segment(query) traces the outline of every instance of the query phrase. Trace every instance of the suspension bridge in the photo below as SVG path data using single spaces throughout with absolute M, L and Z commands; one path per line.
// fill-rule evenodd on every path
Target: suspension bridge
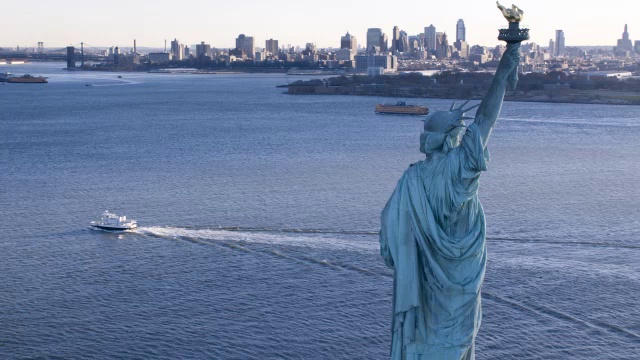
M 49 49 L 45 50 L 39 48 L 38 51 L 0 50 L 0 58 L 4 58 L 18 60 L 62 61 L 67 61 L 67 68 L 75 68 L 78 61 L 83 68 L 85 62 L 114 62 L 114 57 L 106 55 L 108 48 L 95 47 L 83 42 L 58 49 Z

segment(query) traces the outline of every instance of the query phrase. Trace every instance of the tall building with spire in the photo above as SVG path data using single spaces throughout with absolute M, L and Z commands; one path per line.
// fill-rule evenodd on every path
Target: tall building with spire
M 344 36 L 341 37 L 340 44 L 340 49 L 336 51 L 336 57 L 338 61 L 353 61 L 355 56 L 357 55 L 357 48 L 358 46 L 356 37 L 347 32 Z
M 342 49 L 357 50 L 357 41 L 356 37 L 352 35 L 347 32 L 346 35 L 342 36 L 341 39 L 341 43 L 340 48 Z
M 340 46 L 340 50 L 336 51 L 337 61 L 353 61 L 355 56 L 357 53 L 357 41 L 356 37 L 347 32 L 344 36 L 341 37 Z
M 466 41 L 466 30 L 464 22 L 461 18 L 457 21 L 456 30 L 456 42 L 465 41 Z
M 630 53 L 634 51 L 632 42 L 629 37 L 628 28 L 627 24 L 625 24 L 623 33 L 621 39 L 618 39 L 616 49 L 616 53 L 621 52 L 628 52 Z

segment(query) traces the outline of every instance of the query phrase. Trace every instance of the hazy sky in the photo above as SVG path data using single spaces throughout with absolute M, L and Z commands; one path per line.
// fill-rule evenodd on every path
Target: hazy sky
M 395 24 L 410 35 L 422 33 L 425 26 L 432 24 L 449 35 L 450 43 L 455 42 L 455 25 L 459 18 L 465 20 L 468 43 L 490 46 L 498 45 L 496 29 L 507 24 L 493 1 L 487 0 L 392 1 L 388 0 L 332 0 L 310 1 L 272 0 L 210 1 L 194 0 L 169 1 L 163 0 L 116 0 L 102 1 L 80 0 L 14 0 L 3 1 L 0 31 L 0 46 L 36 47 L 38 41 L 43 41 L 46 47 L 61 47 L 84 42 L 96 47 L 116 45 L 131 47 L 134 37 L 140 47 L 163 47 L 165 40 L 177 39 L 189 45 L 204 41 L 216 47 L 233 47 L 236 36 L 241 33 L 255 37 L 257 46 L 264 47 L 267 38 L 279 39 L 281 45 L 303 45 L 308 42 L 314 42 L 320 47 L 339 47 L 340 37 L 348 31 L 357 38 L 359 44 L 365 45 L 367 28 L 378 27 L 389 35 Z M 523 24 L 530 28 L 531 41 L 546 46 L 558 28 L 564 30 L 567 46 L 590 45 L 615 45 L 623 30 L 624 24 L 628 23 L 631 40 L 640 40 L 640 0 L 609 0 L 598 6 L 590 5 L 585 1 L 552 0 L 517 0 L 516 4 L 526 12 Z M 505 1 L 503 5 L 512 5 Z

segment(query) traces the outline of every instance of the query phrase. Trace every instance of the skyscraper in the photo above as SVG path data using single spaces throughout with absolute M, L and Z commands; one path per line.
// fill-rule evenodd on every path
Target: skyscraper
M 254 59 L 255 55 L 255 49 L 254 38 L 250 36 L 245 36 L 244 34 L 240 34 L 236 39 L 236 49 L 239 50 L 243 50 L 247 58 Z
M 279 51 L 279 47 L 278 40 L 270 39 L 265 41 L 265 46 L 266 44 L 265 49 L 268 53 L 269 52 L 274 55 L 277 55 Z
M 347 31 L 346 35 L 341 37 L 341 44 L 340 48 L 343 49 L 357 50 L 357 41 L 356 37 L 351 35 Z
M 563 30 L 556 30 L 555 50 L 554 53 L 555 56 L 559 56 L 564 55 L 565 51 L 565 39 Z
M 439 31 L 436 35 L 436 54 L 437 58 L 449 58 L 451 55 L 450 47 L 449 46 L 446 33 L 440 33 Z
M 469 55 L 469 45 L 463 40 L 459 40 L 455 42 L 454 42 L 453 46 L 457 51 L 459 57 L 462 58 L 468 59 Z
M 174 39 L 171 43 L 171 47 L 172 59 L 175 60 L 183 60 L 184 54 L 184 46 L 180 44 L 178 40 L 174 38 Z
M 400 30 L 398 26 L 394 26 L 392 31 L 391 50 L 395 55 L 396 53 L 401 52 L 400 48 L 401 46 L 400 39 Z
M 381 51 L 383 52 L 387 52 L 388 50 L 388 38 L 386 34 L 384 32 L 380 40 L 381 46 Z
M 425 43 L 424 45 L 427 51 L 435 51 L 436 47 L 436 28 L 432 25 L 428 26 L 430 27 L 425 27 L 424 29 Z
M 374 46 L 380 51 L 385 52 L 387 51 L 387 38 L 386 34 L 382 32 L 381 28 L 369 28 L 367 32 L 367 48 Z
M 205 56 L 210 56 L 211 54 L 211 47 L 209 44 L 205 44 L 203 40 L 201 43 L 202 44 L 197 44 L 196 47 L 196 57 Z
M 404 31 L 400 31 L 400 38 L 399 40 L 400 44 L 399 48 L 399 52 L 408 52 L 409 50 L 409 39 L 408 34 Z
M 317 47 L 316 43 L 306 43 L 304 52 L 306 52 L 311 55 L 317 53 Z
M 466 41 L 466 30 L 464 22 L 461 18 L 457 21 L 456 30 L 456 42 L 462 41 Z
M 353 36 L 348 32 L 343 36 L 341 37 L 340 46 L 340 50 L 336 51 L 337 60 L 342 61 L 353 61 L 354 57 L 357 53 L 357 40 L 355 36 Z

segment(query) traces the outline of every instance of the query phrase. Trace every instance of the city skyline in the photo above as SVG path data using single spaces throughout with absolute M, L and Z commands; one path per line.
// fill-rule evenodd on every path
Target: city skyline
M 0 33 L 0 47 L 37 47 L 40 41 L 48 48 L 59 47 L 84 42 L 97 47 L 118 46 L 131 46 L 133 39 L 137 39 L 139 47 L 164 47 L 164 41 L 177 39 L 184 44 L 198 44 L 202 41 L 219 48 L 233 48 L 236 37 L 241 34 L 254 37 L 256 45 L 262 47 L 267 39 L 277 39 L 281 45 L 303 46 L 311 41 L 321 48 L 340 48 L 340 38 L 347 32 L 359 39 L 366 39 L 367 28 L 379 28 L 389 36 L 394 26 L 412 36 L 423 32 L 425 27 L 433 24 L 438 32 L 446 32 L 449 39 L 455 39 L 457 20 L 464 20 L 467 43 L 493 47 L 500 43 L 497 39 L 497 28 L 507 25 L 493 1 L 451 1 L 446 4 L 406 5 L 422 11 L 398 11 L 395 16 L 385 1 L 373 0 L 366 2 L 330 0 L 312 8 L 287 1 L 266 3 L 250 0 L 244 1 L 242 9 L 231 3 L 217 4 L 192 0 L 184 0 L 178 9 L 173 3 L 142 1 L 134 3 L 115 0 L 107 4 L 98 3 L 87 6 L 85 2 L 69 0 L 43 4 L 34 0 L 6 3 L 5 28 L 19 30 Z M 633 23 L 631 16 L 640 6 L 629 0 L 615 0 L 600 8 L 579 8 L 563 2 L 521 0 L 517 3 L 526 11 L 523 24 L 531 29 L 531 41 L 543 46 L 555 38 L 556 30 L 562 29 L 567 39 L 566 46 L 615 46 L 625 24 L 628 24 L 631 39 L 640 39 L 640 23 Z

